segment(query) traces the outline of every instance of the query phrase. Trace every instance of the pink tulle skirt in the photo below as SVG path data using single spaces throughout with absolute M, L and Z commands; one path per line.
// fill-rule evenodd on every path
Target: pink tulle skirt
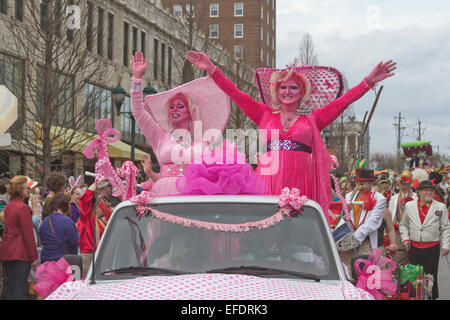
M 198 164 L 191 164 L 185 169 L 184 176 L 177 179 L 176 186 L 180 194 L 187 195 L 211 195 L 264 194 L 268 194 L 268 187 L 265 181 L 258 176 L 250 165 L 246 163 L 244 154 L 237 152 L 236 148 L 226 141 L 223 145 L 213 150 L 209 153 L 204 153 L 202 163 Z M 219 154 L 219 148 L 224 148 Z

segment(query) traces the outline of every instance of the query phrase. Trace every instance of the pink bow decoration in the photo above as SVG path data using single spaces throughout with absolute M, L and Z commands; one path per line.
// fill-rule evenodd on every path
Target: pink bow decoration
M 97 175 L 95 179 L 96 182 L 100 181 L 102 178 L 106 178 L 110 182 L 113 189 L 113 196 L 118 196 L 122 195 L 123 187 L 122 181 L 110 161 L 108 153 L 108 143 L 112 143 L 118 141 L 120 138 L 120 132 L 112 127 L 111 119 L 100 119 L 96 121 L 96 129 L 99 137 L 93 140 L 82 152 L 88 159 L 92 159 L 94 156 L 94 151 L 97 151 L 98 159 L 95 165 L 95 172 Z
M 100 159 L 108 156 L 108 149 L 107 147 L 108 143 L 114 143 L 120 139 L 120 133 L 116 128 L 112 128 L 112 124 L 110 119 L 100 119 L 96 121 L 96 129 L 99 137 L 94 139 L 82 152 L 88 159 L 92 159 L 94 156 L 94 151 L 97 151 L 98 157 Z
M 151 193 L 147 191 L 143 191 L 138 195 L 133 196 L 130 200 L 133 203 L 137 204 L 138 206 L 136 210 L 138 211 L 139 215 L 138 214 L 138 219 L 140 219 L 141 215 L 149 208 L 145 207 L 147 204 L 151 203 L 154 197 L 153 197 L 152 193 Z
M 139 171 L 132 161 L 125 161 L 122 166 L 122 167 L 117 169 L 117 171 L 118 175 L 125 178 L 125 183 L 122 190 L 122 201 L 128 200 L 135 196 L 136 196 L 136 186 L 137 182 L 136 178 L 139 173 Z
M 296 187 L 291 190 L 287 187 L 283 189 L 279 198 L 279 205 L 282 209 L 283 208 L 289 207 L 289 216 L 291 219 L 290 210 L 293 209 L 299 212 L 302 207 L 308 200 L 309 199 L 305 196 L 300 196 L 300 192 Z
M 348 221 L 351 219 L 347 204 L 341 192 L 339 182 L 336 177 L 332 174 L 330 174 L 334 182 L 335 190 L 336 194 L 340 201 L 341 201 L 343 210 L 345 215 L 345 219 Z M 339 165 L 337 159 L 337 157 L 333 155 L 330 155 L 332 162 L 330 169 L 331 170 L 335 170 L 337 169 Z
M 357 259 L 355 262 L 355 268 L 357 280 L 356 287 L 360 288 L 372 294 L 376 300 L 384 300 L 386 299 L 385 295 L 392 295 L 396 293 L 397 285 L 393 280 L 392 274 L 397 265 L 396 262 L 388 258 L 381 256 L 382 250 L 374 248 L 368 259 Z M 364 265 L 362 271 L 360 264 Z
M 33 288 L 41 297 L 45 298 L 48 296 L 60 286 L 66 282 L 75 280 L 72 274 L 71 268 L 68 262 L 63 258 L 61 258 L 57 261 L 48 261 L 38 266 L 36 270 L 36 283 Z

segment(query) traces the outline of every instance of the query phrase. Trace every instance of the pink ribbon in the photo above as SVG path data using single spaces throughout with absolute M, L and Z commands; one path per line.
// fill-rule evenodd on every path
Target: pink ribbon
M 123 183 L 110 161 L 108 153 L 108 143 L 112 143 L 118 141 L 120 138 L 120 132 L 112 127 L 111 119 L 100 119 L 96 121 L 96 129 L 99 137 L 93 140 L 82 152 L 88 159 L 92 159 L 94 156 L 94 152 L 97 152 L 98 159 L 95 165 L 95 171 L 96 175 L 95 181 L 97 182 L 103 178 L 105 178 L 110 182 L 113 189 L 113 196 L 121 196 L 123 192 Z
M 139 173 L 139 171 L 132 161 L 125 161 L 122 166 L 122 167 L 117 169 L 118 175 L 126 179 L 122 189 L 122 201 L 128 200 L 135 196 L 136 196 L 136 188 L 137 180 L 136 178 Z
M 308 200 L 309 199 L 305 196 L 300 196 L 300 192 L 296 187 L 291 190 L 287 187 L 283 189 L 279 198 L 279 207 L 284 208 L 288 207 L 289 209 L 289 217 L 291 220 L 291 209 L 293 209 L 299 212 L 302 207 Z
M 332 174 L 330 174 L 334 182 L 335 190 L 336 194 L 340 201 L 341 201 L 343 210 L 344 210 L 345 218 L 348 222 L 351 219 L 349 211 L 345 200 L 341 192 L 340 186 L 338 181 L 336 177 Z M 339 165 L 337 159 L 337 157 L 333 155 L 330 155 L 332 162 L 330 169 L 331 170 L 336 170 Z
M 376 300 L 386 300 L 385 295 L 391 295 L 395 294 L 397 288 L 397 284 L 393 282 L 392 274 L 397 265 L 396 262 L 388 258 L 381 256 L 382 250 L 374 248 L 368 259 L 357 259 L 355 262 L 355 268 L 357 279 L 356 287 L 360 288 L 372 294 Z M 362 271 L 360 265 L 360 264 L 364 264 Z
M 150 178 L 149 180 L 142 183 L 141 184 L 141 188 L 146 191 L 149 192 L 151 191 L 154 183 Z
M 151 193 L 147 191 L 143 191 L 138 195 L 133 196 L 130 200 L 133 203 L 137 204 L 139 206 L 135 209 L 139 212 L 138 218 L 139 220 L 143 213 L 149 209 L 145 206 L 150 203 L 151 203 L 154 197 L 153 197 L 152 193 Z
M 96 121 L 96 130 L 99 137 L 94 139 L 82 152 L 88 159 L 92 159 L 94 156 L 94 151 L 97 151 L 98 157 L 100 159 L 108 156 L 108 143 L 114 143 L 120 139 L 120 133 L 116 128 L 112 128 L 112 124 L 110 119 L 100 119 Z

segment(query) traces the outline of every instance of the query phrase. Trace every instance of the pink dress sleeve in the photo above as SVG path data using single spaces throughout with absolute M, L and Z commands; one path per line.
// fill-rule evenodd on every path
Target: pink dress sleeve
M 138 79 L 132 78 L 132 87 L 130 91 L 132 113 L 139 127 L 144 134 L 147 139 L 152 147 L 155 148 L 162 139 L 163 136 L 162 131 L 158 124 L 153 118 L 150 113 L 145 110 L 143 99 L 142 83 L 142 79 Z
M 363 81 L 361 83 L 348 91 L 344 95 L 333 101 L 326 106 L 316 110 L 312 113 L 315 117 L 316 121 L 319 131 L 321 131 L 330 124 L 342 114 L 349 105 L 354 102 L 361 98 L 369 89 Z
M 230 97 L 233 101 L 248 117 L 258 125 L 259 125 L 262 119 L 263 115 L 267 112 L 272 112 L 272 109 L 266 105 L 258 102 L 245 93 L 241 91 L 228 79 L 221 73 L 217 66 L 211 76 L 211 77 L 215 82 L 220 89 Z

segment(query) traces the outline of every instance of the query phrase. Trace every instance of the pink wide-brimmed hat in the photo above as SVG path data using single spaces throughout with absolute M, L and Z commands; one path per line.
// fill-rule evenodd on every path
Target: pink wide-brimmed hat
M 308 114 L 317 109 L 325 106 L 343 94 L 344 86 L 342 75 L 337 69 L 331 67 L 317 66 L 288 66 L 288 69 L 278 69 L 260 68 L 256 69 L 254 78 L 259 94 L 261 102 L 273 108 L 275 107 L 271 96 L 271 86 L 270 81 L 272 76 L 275 72 L 291 70 L 294 69 L 296 73 L 300 73 L 310 81 L 311 89 L 310 97 L 306 106 L 305 114 Z
M 203 77 L 161 93 L 147 96 L 145 98 L 145 108 L 151 113 L 153 117 L 163 129 L 169 132 L 172 130 L 169 124 L 168 113 L 168 101 L 177 94 L 182 93 L 196 106 L 198 119 L 193 119 L 202 121 L 202 132 L 214 128 L 223 131 L 229 119 L 230 107 L 230 99 L 215 83 L 210 77 Z

